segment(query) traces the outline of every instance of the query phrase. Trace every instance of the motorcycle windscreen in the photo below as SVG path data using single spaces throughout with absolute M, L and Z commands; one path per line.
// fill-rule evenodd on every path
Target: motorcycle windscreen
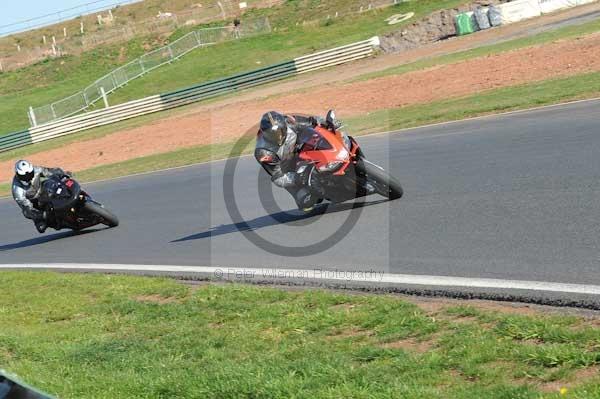
M 306 151 L 310 151 L 329 150 L 333 149 L 332 145 L 319 133 L 315 130 L 311 128 L 306 128 L 301 131 L 299 139 L 302 145 L 302 150 Z

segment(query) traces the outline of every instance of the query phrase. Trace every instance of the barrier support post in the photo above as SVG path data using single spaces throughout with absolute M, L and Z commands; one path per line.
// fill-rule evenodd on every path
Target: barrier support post
M 107 107 L 108 109 L 109 105 L 107 97 L 104 87 L 100 87 L 100 89 L 101 95 L 106 109 Z
M 36 127 L 37 125 L 36 116 L 35 118 L 35 113 L 32 106 L 30 106 L 28 111 L 29 115 L 30 123 L 32 127 Z

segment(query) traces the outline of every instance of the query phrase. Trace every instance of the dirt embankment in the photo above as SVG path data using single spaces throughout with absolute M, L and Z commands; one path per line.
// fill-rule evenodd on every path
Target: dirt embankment
M 509 0 L 480 0 L 470 4 L 461 6 L 456 8 L 437 11 L 431 14 L 419 21 L 409 25 L 404 28 L 381 37 L 381 48 L 386 52 L 397 52 L 404 51 L 420 47 L 426 44 L 433 43 L 456 35 L 456 29 L 454 23 L 455 18 L 458 13 L 474 10 L 477 6 L 485 6 L 503 3 Z

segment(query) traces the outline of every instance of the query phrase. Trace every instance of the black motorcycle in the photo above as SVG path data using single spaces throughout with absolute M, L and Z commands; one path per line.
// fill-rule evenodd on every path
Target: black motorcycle
M 46 212 L 48 226 L 58 230 L 64 228 L 68 228 L 77 231 L 94 226 L 99 224 L 103 224 L 109 227 L 116 227 L 119 223 L 118 218 L 101 204 L 93 200 L 81 187 L 78 182 L 66 175 L 61 176 L 55 175 L 43 181 L 38 192 L 37 201 L 37 208 Z

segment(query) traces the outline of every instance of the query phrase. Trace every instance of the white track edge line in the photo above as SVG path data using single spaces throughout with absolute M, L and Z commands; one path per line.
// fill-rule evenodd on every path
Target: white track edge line
M 234 280 L 270 279 L 274 280 L 289 279 L 302 279 L 320 281 L 334 281 L 432 286 L 475 288 L 507 289 L 591 295 L 600 295 L 600 286 L 596 285 L 517 280 L 421 275 L 396 274 L 373 270 L 365 272 L 353 271 L 314 269 L 287 269 L 199 266 L 152 265 L 56 263 L 46 264 L 0 264 L 0 270 L 41 270 L 39 269 L 75 271 L 138 272 L 180 273 L 197 274 L 209 274 L 219 279 Z

